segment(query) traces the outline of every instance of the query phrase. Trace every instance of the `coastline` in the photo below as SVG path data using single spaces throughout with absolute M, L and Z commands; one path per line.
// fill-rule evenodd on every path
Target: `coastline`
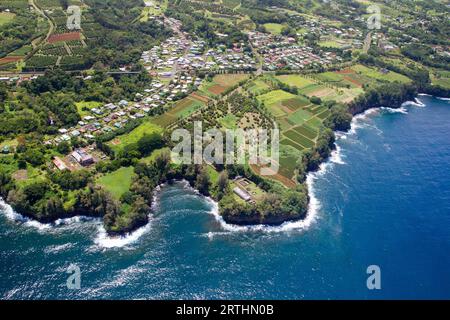
M 98 235 L 93 242 L 103 248 L 113 248 L 126 246 L 138 240 L 140 237 L 151 229 L 152 221 L 152 215 L 158 205 L 157 198 L 162 188 L 168 184 L 177 183 L 203 197 L 211 206 L 210 213 L 226 232 L 243 232 L 256 231 L 273 233 L 307 229 L 318 219 L 318 215 L 321 205 L 316 196 L 316 191 L 314 185 L 314 181 L 326 172 L 330 165 L 335 164 L 345 164 L 341 156 L 341 150 L 335 141 L 334 145 L 335 149 L 332 151 L 330 156 L 321 163 L 318 170 L 308 172 L 307 177 L 305 182 L 308 190 L 308 211 L 304 218 L 292 221 L 286 221 L 278 225 L 259 224 L 249 225 L 242 225 L 227 223 L 223 217 L 219 214 L 219 203 L 210 197 L 202 194 L 197 190 L 185 179 L 172 181 L 168 183 L 164 183 L 156 187 L 154 191 L 154 201 L 151 210 L 148 215 L 150 221 L 131 232 L 118 235 L 109 235 L 101 222 L 102 218 L 82 215 L 76 215 L 57 219 L 51 222 L 43 223 L 19 213 L 14 210 L 10 205 L 0 198 L 0 208 L 8 219 L 41 230 L 47 230 L 51 228 L 74 223 L 95 222 L 98 226 Z M 412 105 L 419 107 L 426 106 L 417 98 L 421 96 L 431 96 L 420 92 L 414 100 L 408 100 L 402 103 L 400 107 L 395 108 L 385 107 L 379 107 L 369 108 L 361 112 L 354 115 L 351 122 L 351 127 L 347 132 L 335 131 L 336 141 L 340 139 L 345 139 L 348 135 L 355 134 L 358 127 L 358 122 L 370 115 L 380 110 L 385 110 L 389 112 L 407 113 L 405 106 Z M 448 100 L 448 98 L 434 97 L 437 99 Z

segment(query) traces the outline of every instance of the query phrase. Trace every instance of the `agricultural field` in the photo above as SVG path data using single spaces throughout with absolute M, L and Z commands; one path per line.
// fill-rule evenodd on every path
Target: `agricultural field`
M 96 183 L 104 188 L 112 194 L 116 199 L 120 199 L 120 197 L 130 189 L 134 172 L 134 167 L 122 167 L 116 171 L 104 175 L 97 179 Z
M 189 96 L 182 99 L 173 104 L 168 111 L 163 114 L 152 119 L 151 121 L 160 127 L 165 128 L 171 125 L 180 119 L 185 118 L 191 115 L 204 106 L 207 101 L 207 98 L 202 96 L 197 93 L 194 93 Z
M 411 82 L 411 80 L 405 76 L 402 75 L 391 71 L 388 71 L 384 73 L 373 68 L 371 68 L 361 65 L 356 65 L 351 67 L 351 69 L 357 73 L 362 75 L 379 81 L 388 82 L 395 82 L 406 83 Z
M 283 103 L 287 101 L 291 101 L 297 97 L 297 96 L 282 90 L 275 90 L 268 93 L 258 96 L 257 99 L 266 106 L 273 116 L 277 118 L 287 116 L 287 110 L 286 112 L 287 107 L 285 107 Z
M 280 75 L 282 76 L 278 76 L 275 78 L 286 84 L 290 86 L 294 86 L 298 88 L 299 89 L 303 89 L 316 83 L 312 80 L 307 78 L 300 75 Z
M 333 89 L 317 84 L 315 79 L 311 79 L 298 75 L 285 75 L 275 77 L 285 84 L 303 89 L 305 95 L 295 95 L 282 90 L 274 90 L 258 96 L 257 99 L 266 106 L 275 118 L 281 130 L 280 155 L 280 169 L 279 174 L 273 178 L 279 181 L 286 185 L 293 183 L 292 178 L 294 177 L 296 164 L 304 151 L 314 146 L 317 138 L 322 127 L 322 122 L 327 118 L 330 113 L 327 107 L 318 105 L 313 105 L 306 96 L 313 96 L 313 93 L 317 94 L 319 90 L 331 90 L 328 92 L 337 95 L 337 92 Z M 247 89 L 250 93 L 255 88 L 251 84 Z M 253 82 L 263 81 L 258 78 Z
M 118 152 L 125 146 L 133 143 L 137 143 L 139 139 L 141 139 L 145 134 L 160 133 L 162 132 L 162 128 L 159 126 L 149 121 L 146 121 L 130 132 L 126 134 L 117 137 L 108 143 L 114 152 Z
M 206 82 L 200 87 L 200 91 L 204 93 L 209 96 L 215 96 L 219 95 L 223 93 L 230 88 L 238 84 L 242 81 L 246 80 L 250 76 L 247 74 L 222 74 L 214 76 L 211 82 Z
M 259 95 L 263 92 L 271 88 L 270 87 L 270 86 L 262 80 L 258 79 L 257 80 L 250 82 L 247 90 L 251 93 L 255 95 Z

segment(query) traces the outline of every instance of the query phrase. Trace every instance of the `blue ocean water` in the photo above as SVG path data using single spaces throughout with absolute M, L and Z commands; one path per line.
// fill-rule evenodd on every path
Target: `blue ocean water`
M 319 173 L 309 177 L 313 198 L 309 220 L 303 223 L 251 231 L 224 227 L 214 215 L 215 206 L 181 184 L 164 187 L 159 197 L 155 215 L 150 225 L 124 241 L 113 241 L 103 236 L 100 221 L 80 221 L 76 219 L 60 222 L 58 226 L 48 227 L 30 222 L 18 222 L 9 208 L 4 207 L 0 219 L 0 299 L 64 299 L 68 298 L 119 299 L 226 299 L 375 299 L 450 298 L 450 102 L 420 95 L 424 107 L 410 105 L 399 111 L 383 110 L 369 112 L 355 120 L 352 132 L 339 138 L 338 151 Z M 378 265 L 381 270 L 381 290 L 371 291 L 366 286 L 367 275 L 366 270 L 369 265 Z M 81 290 L 71 290 L 66 287 L 67 269 L 73 263 L 81 268 Z

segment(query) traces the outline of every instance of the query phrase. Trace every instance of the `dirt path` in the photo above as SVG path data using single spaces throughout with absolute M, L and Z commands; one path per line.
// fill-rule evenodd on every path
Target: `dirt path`
M 27 57 L 28 60 L 31 57 L 45 44 L 56 28 L 56 25 L 43 9 L 38 6 L 35 2 L 35 0 L 28 0 L 29 6 L 33 7 L 36 12 L 42 16 L 47 20 L 49 25 L 49 29 L 45 37 L 35 44 L 35 46 L 32 51 Z

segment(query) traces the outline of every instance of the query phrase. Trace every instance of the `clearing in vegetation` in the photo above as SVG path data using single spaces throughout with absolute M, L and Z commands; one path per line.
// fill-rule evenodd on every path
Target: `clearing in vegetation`
M 155 124 L 149 121 L 146 121 L 140 125 L 129 133 L 117 137 L 112 141 L 107 144 L 112 148 L 114 152 L 121 150 L 125 146 L 133 143 L 137 143 L 145 134 L 160 133 L 162 132 L 162 128 Z
M 123 167 L 115 171 L 107 174 L 96 180 L 97 184 L 101 186 L 111 193 L 116 199 L 120 199 L 121 196 L 130 189 L 134 172 L 134 167 Z

